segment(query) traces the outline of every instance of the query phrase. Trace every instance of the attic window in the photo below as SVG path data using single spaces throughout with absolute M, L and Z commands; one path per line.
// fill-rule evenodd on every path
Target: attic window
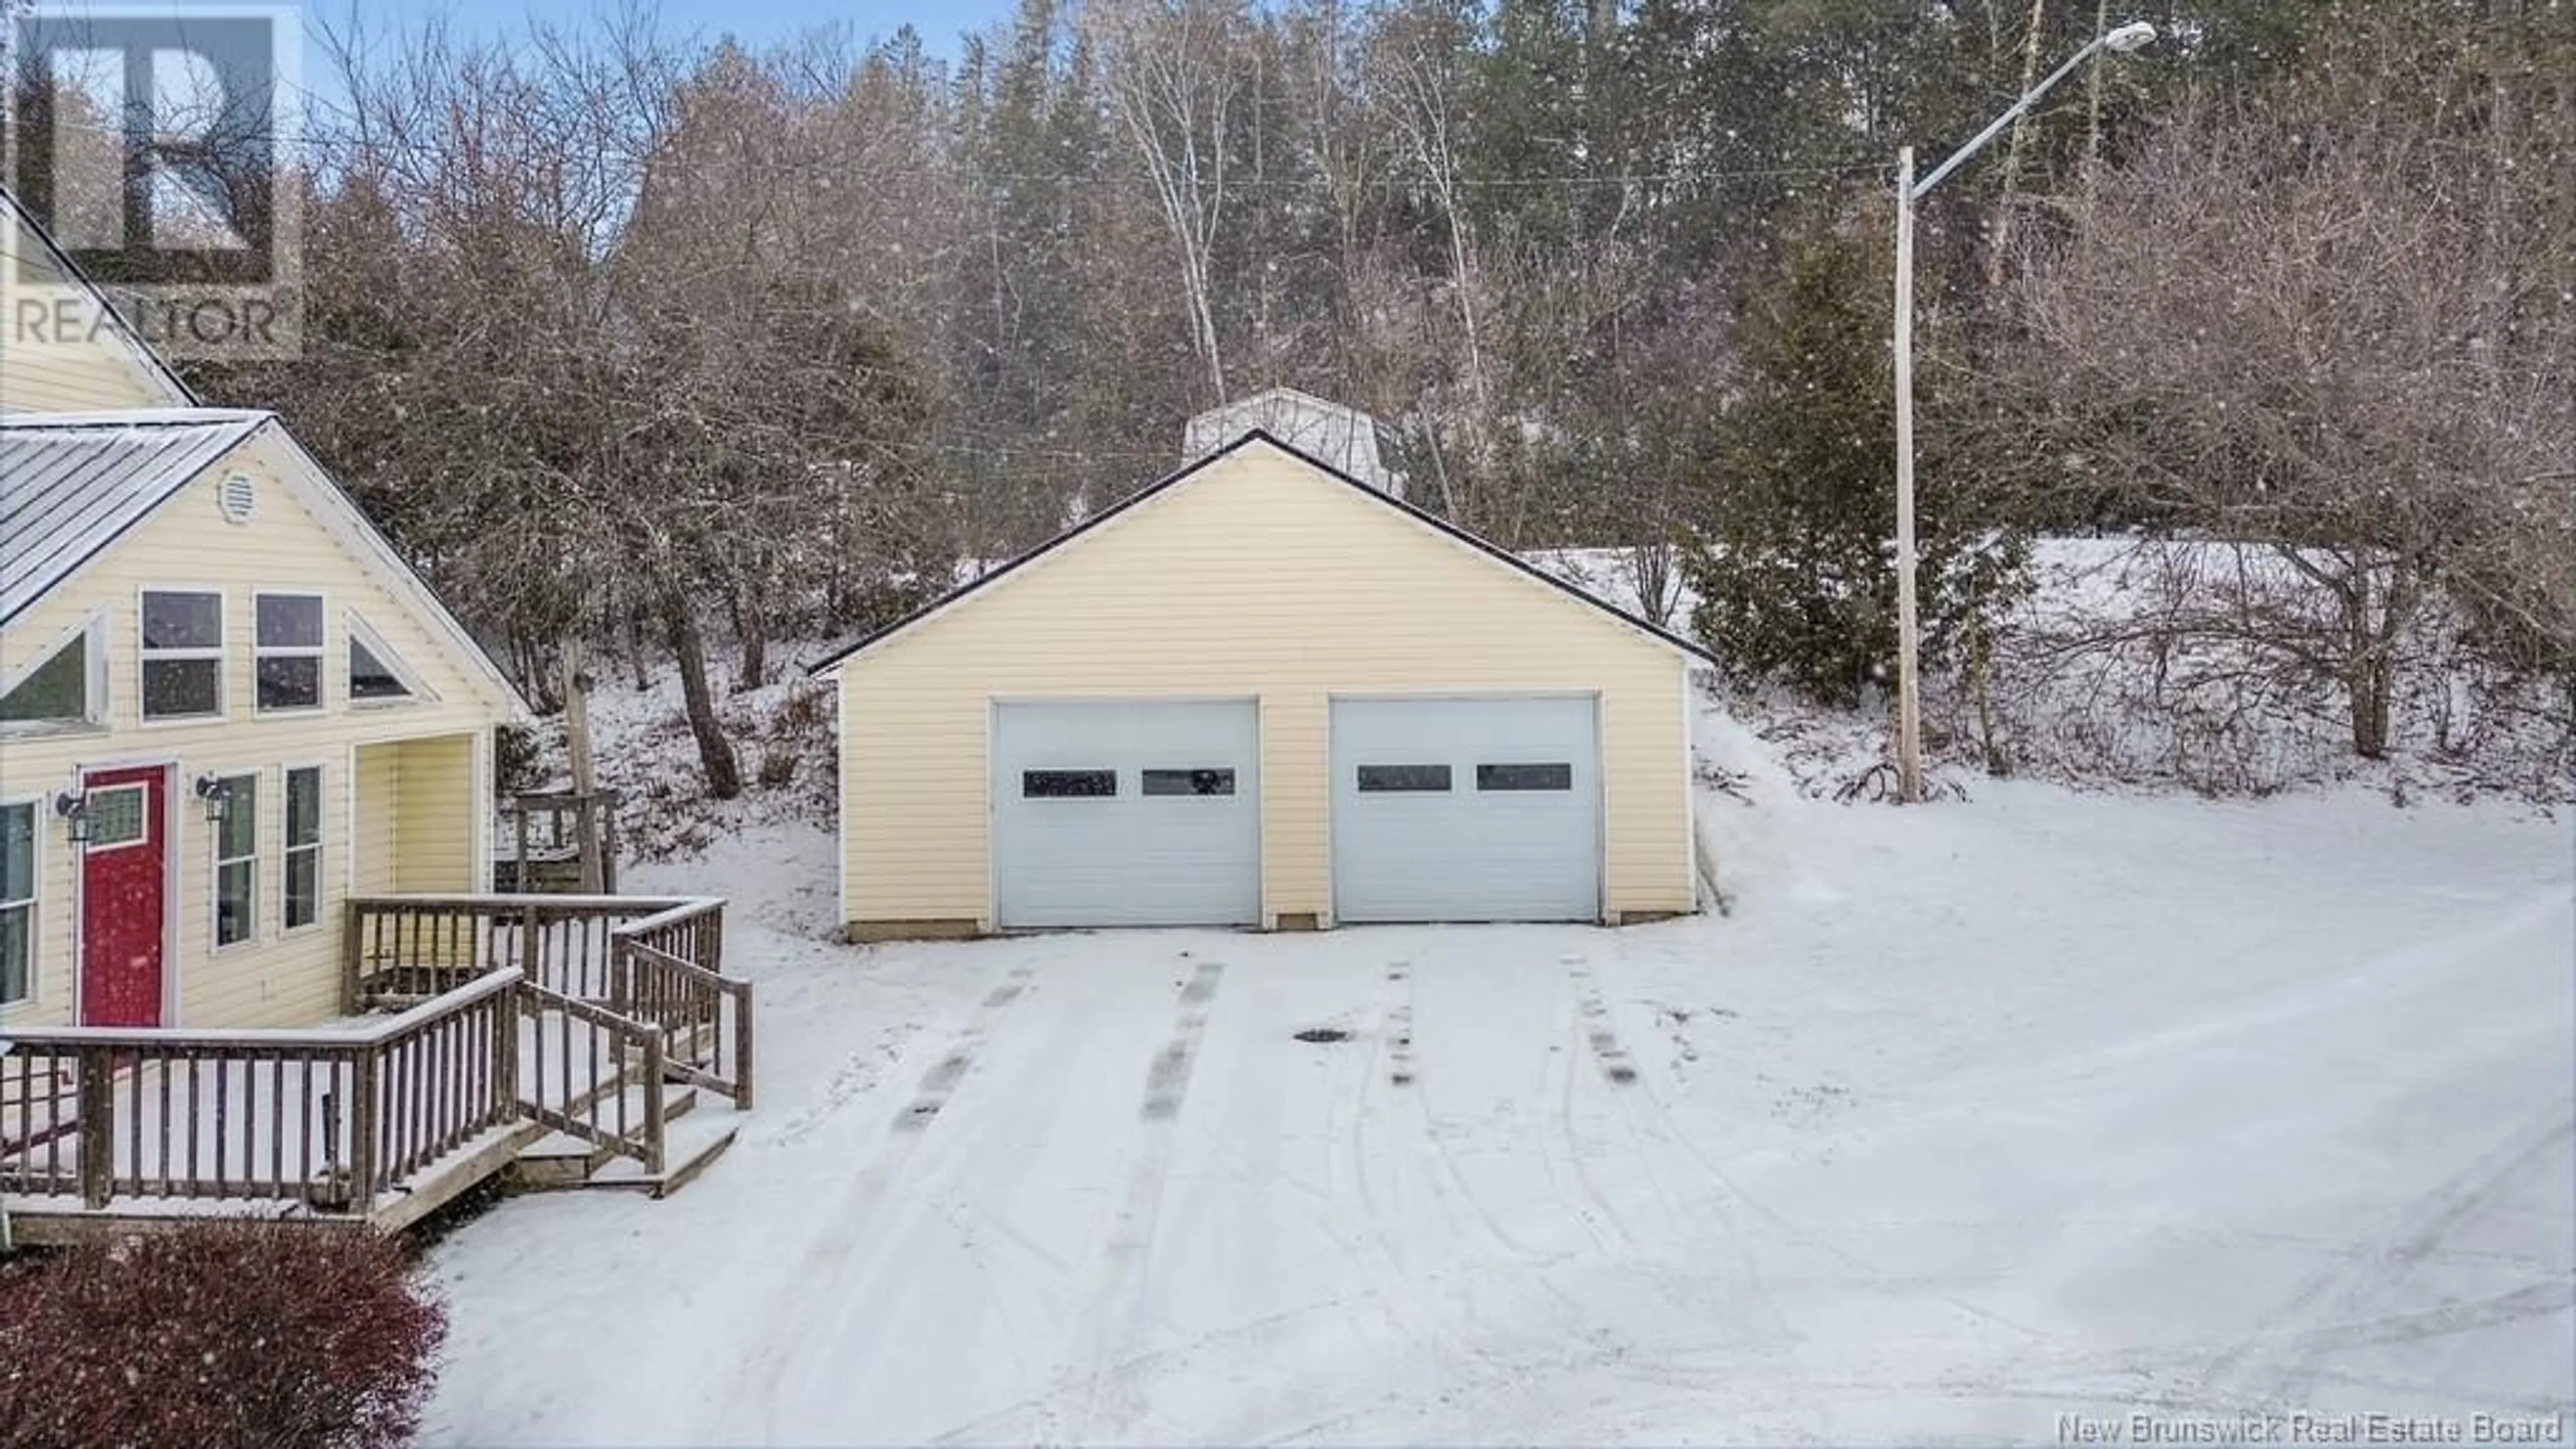
M 255 513 L 257 504 L 257 491 L 255 482 L 248 474 L 235 473 L 223 478 L 218 490 L 218 505 L 222 516 L 229 524 L 242 525 L 250 522 Z
M 412 674 L 382 639 L 352 614 L 348 619 L 348 698 L 355 703 L 397 703 L 414 699 L 421 693 Z
M 96 724 L 103 715 L 103 649 L 96 638 L 102 624 L 102 616 L 95 615 L 0 692 L 0 729 L 28 732 Z

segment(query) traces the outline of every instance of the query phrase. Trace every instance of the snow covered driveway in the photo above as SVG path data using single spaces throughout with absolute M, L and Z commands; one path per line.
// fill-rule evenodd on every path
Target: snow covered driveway
M 2061 1414 L 2349 1411 L 2546 1417 L 2571 1411 L 2576 1284 L 2576 927 L 2565 825 L 2342 798 L 2230 807 L 1995 787 L 1974 805 L 1911 812 L 1776 805 L 1736 914 L 1616 932 L 1569 928 L 1376 929 L 1308 936 L 1136 933 L 856 951 L 812 939 L 828 854 L 799 836 L 744 851 L 741 903 L 730 957 L 763 973 L 763 1103 L 732 1156 L 666 1203 L 583 1196 L 512 1201 L 438 1250 L 457 1335 L 430 1437 L 455 1442 L 1638 1442 L 2054 1439 Z

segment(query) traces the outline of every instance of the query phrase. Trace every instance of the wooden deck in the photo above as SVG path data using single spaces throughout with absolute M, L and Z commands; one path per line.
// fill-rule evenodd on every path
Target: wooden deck
M 36 1243 L 209 1215 L 255 1215 L 396 1230 L 510 1166 L 533 1144 L 554 1137 L 581 1144 L 587 1174 L 624 1162 L 623 1176 L 653 1186 L 674 1176 L 669 1121 L 705 1093 L 727 1097 L 737 1113 L 752 1105 L 752 996 L 749 984 L 721 974 L 721 900 L 481 896 L 369 898 L 349 905 L 344 993 L 354 1019 L 317 1029 L 246 1031 L 47 1029 L 0 1034 L 0 1184 L 17 1238 Z

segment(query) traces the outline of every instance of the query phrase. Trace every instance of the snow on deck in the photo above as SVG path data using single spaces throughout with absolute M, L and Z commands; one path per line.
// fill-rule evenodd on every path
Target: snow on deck
M 729 837 L 673 877 L 735 892 L 728 963 L 760 981 L 763 1105 L 719 1168 L 671 1201 L 555 1197 L 506 1203 L 437 1250 L 453 1333 L 429 1443 L 1629 1443 L 2056 1439 L 2060 1413 L 2207 1415 L 2316 1410 L 2550 1416 L 2570 1413 L 2576 1216 L 2576 925 L 2568 825 L 2495 807 L 2397 809 L 2357 792 L 2236 805 L 1988 784 L 1974 803 L 1902 811 L 1811 803 L 1755 767 L 1752 806 L 1705 795 L 1734 913 L 1639 928 L 1371 928 L 1308 936 L 1159 931 L 866 948 L 831 945 L 829 838 L 799 826 Z M 599 1333 L 651 1305 L 649 1331 Z
M 119 1068 L 111 1153 L 118 1182 L 144 1184 L 144 1193 L 119 1191 L 112 1208 L 143 1215 L 276 1211 L 284 1199 L 348 1173 L 355 1160 L 352 1135 L 356 1064 L 345 1058 L 312 1060 L 154 1059 Z M 467 1054 L 473 1043 L 460 1043 L 453 1059 L 428 1047 L 389 1053 L 384 1069 L 384 1149 L 408 1151 L 482 1110 L 492 1085 L 488 1064 Z M 613 1046 L 596 1028 L 547 1013 L 519 1017 L 518 1091 L 554 1107 L 599 1096 L 623 1069 Z M 14 1099 L 0 1110 L 0 1172 L 60 1173 L 64 1183 L 76 1182 L 83 1140 L 67 1077 L 60 1094 L 29 1103 L 21 1142 L 21 1113 Z M 598 1127 L 623 1134 L 642 1128 L 640 1107 L 613 1093 L 575 1113 Z M 10 1206 L 25 1213 L 79 1205 L 74 1196 L 11 1194 Z M 314 1029 L 359 1032 L 383 1027 L 388 1017 L 341 1017 Z M 404 1184 L 433 1177 L 446 1159 L 435 1159 L 401 1176 Z M 465 1156 L 489 1134 L 477 1131 L 449 1157 Z

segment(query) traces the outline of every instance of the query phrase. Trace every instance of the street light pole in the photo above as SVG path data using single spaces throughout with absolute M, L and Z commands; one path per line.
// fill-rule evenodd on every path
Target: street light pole
M 1897 464 L 1896 530 L 1898 609 L 1897 753 L 1901 801 L 1917 804 L 1922 798 L 1918 673 L 1919 654 L 1912 381 L 1913 260 L 1915 204 L 1913 147 L 1900 148 L 1897 188 L 1894 355 Z
M 1920 181 L 1915 180 L 1913 147 L 1900 147 L 1897 186 L 1894 352 L 1897 457 L 1898 693 L 1896 714 L 1899 794 L 1905 804 L 1923 799 L 1919 693 L 1919 636 L 1915 523 L 1912 360 L 1913 258 L 1916 207 L 1923 195 L 2020 117 L 2046 93 L 2098 51 L 2132 52 L 2154 40 L 2157 31 L 2147 22 L 2131 22 L 2096 36 Z

